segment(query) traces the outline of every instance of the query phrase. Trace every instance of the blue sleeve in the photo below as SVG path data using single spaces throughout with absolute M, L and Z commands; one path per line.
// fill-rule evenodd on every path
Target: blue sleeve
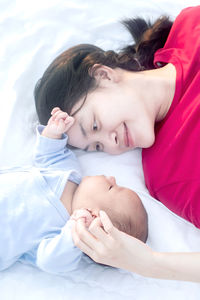
M 43 168 L 55 169 L 64 170 L 74 169 L 78 171 L 80 174 L 80 167 L 77 159 L 75 154 L 69 149 L 66 147 L 67 141 L 67 135 L 63 134 L 61 138 L 62 139 L 53 139 L 42 136 L 41 134 L 42 130 L 43 132 L 44 126 L 40 125 L 37 128 L 37 137 L 34 154 L 33 157 L 33 162 L 36 167 Z
M 55 235 L 54 237 L 43 239 L 35 251 L 35 265 L 43 271 L 55 274 L 66 274 L 67 272 L 75 270 L 78 266 L 80 260 L 83 254 L 80 249 L 75 246 L 72 239 L 71 234 L 71 223 L 72 222 L 68 221 L 59 234 Z

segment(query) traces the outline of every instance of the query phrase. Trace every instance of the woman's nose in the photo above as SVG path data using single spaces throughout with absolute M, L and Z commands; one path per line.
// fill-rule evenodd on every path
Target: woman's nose
M 111 154 L 118 154 L 118 152 L 120 145 L 118 137 L 116 132 L 114 131 L 110 132 L 110 131 L 103 130 L 99 132 L 96 133 L 92 138 L 91 143 L 97 143 L 97 141 L 102 145 L 103 151 L 107 152 Z
M 116 181 L 115 177 L 111 176 L 107 176 L 107 178 L 110 184 L 114 186 L 115 184 L 116 186 Z

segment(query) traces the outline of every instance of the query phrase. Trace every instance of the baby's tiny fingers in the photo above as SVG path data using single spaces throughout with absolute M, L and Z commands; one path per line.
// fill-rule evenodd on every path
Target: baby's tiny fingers
M 52 111 L 51 113 L 52 117 L 51 116 L 52 120 L 53 121 L 58 120 L 57 116 L 61 113 L 63 113 L 60 109 L 59 107 L 55 107 Z
M 68 114 L 65 112 L 61 111 L 57 111 L 55 114 L 55 120 L 63 119 L 64 121 L 67 117 L 68 119 Z
M 61 109 L 58 107 L 54 107 L 51 112 L 51 115 L 53 115 L 58 111 Z

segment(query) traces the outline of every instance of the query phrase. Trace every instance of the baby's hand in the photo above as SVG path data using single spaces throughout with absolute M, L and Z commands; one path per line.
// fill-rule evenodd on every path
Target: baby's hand
M 49 120 L 47 125 L 44 130 L 43 129 L 42 135 L 47 137 L 56 139 L 60 139 L 63 133 L 67 132 L 73 124 L 74 122 L 74 118 L 70 116 L 65 112 L 64 112 L 57 107 L 56 107 L 52 110 L 51 115 L 52 115 Z
M 78 209 L 76 210 L 75 210 L 71 216 L 71 219 L 76 221 L 81 218 L 85 219 L 84 220 L 84 221 L 86 228 L 90 228 L 89 227 L 91 223 L 95 217 L 93 216 L 92 215 L 89 209 Z

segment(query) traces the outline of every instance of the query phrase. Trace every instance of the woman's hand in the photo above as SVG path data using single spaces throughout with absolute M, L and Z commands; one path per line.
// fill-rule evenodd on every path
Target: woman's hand
M 200 282 L 200 252 L 186 253 L 168 253 L 154 252 L 145 244 L 137 239 L 122 232 L 113 226 L 105 212 L 101 212 L 99 217 L 93 220 L 88 231 L 86 228 L 82 218 L 73 223 L 72 229 L 72 237 L 76 246 L 79 248 L 96 262 L 128 270 L 139 274 L 148 277 L 173 280 L 179 280 L 196 282 Z
M 89 230 L 87 230 L 84 223 L 82 219 L 77 220 L 74 224 L 72 228 L 72 237 L 76 246 L 80 248 L 83 252 L 93 259 L 95 262 L 108 265 L 115 267 L 124 269 L 148 276 L 148 270 L 153 267 L 153 252 L 147 245 L 140 241 L 120 231 L 113 226 L 109 218 L 104 211 L 100 211 L 100 217 L 94 219 L 89 228 Z
M 44 129 L 42 133 L 42 135 L 47 137 L 56 139 L 60 139 L 63 133 L 65 133 L 70 129 L 74 122 L 74 118 L 70 116 L 65 112 L 64 112 L 57 107 L 56 107 L 52 110 L 51 115 L 52 115 L 49 120 L 46 127 Z

